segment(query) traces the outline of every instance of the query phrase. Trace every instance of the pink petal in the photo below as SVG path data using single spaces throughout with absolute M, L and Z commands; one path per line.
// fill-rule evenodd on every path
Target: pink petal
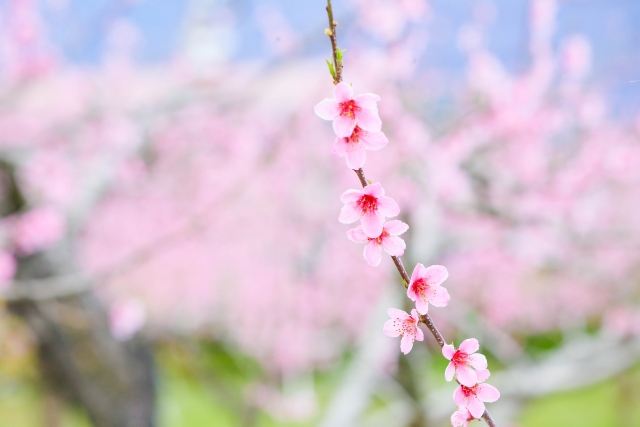
M 369 109 L 363 108 L 364 109 L 354 110 L 355 118 L 360 128 L 366 131 L 372 132 L 376 132 L 381 130 L 381 120 L 378 114 L 377 108 L 373 109 Z
M 406 333 L 407 334 L 404 334 L 401 340 L 401 344 L 400 346 L 402 353 L 407 354 L 410 352 L 413 346 L 414 340 L 414 336 L 410 334 Z
M 360 210 L 356 209 L 356 203 L 347 203 L 342 207 L 341 212 L 339 218 L 339 222 L 346 224 L 352 223 L 358 220 L 361 216 Z
M 384 224 L 383 228 L 388 234 L 396 236 L 402 234 L 408 230 L 409 226 L 405 223 L 399 220 L 393 220 Z
M 363 188 L 362 193 L 368 195 L 378 198 L 380 198 L 384 196 L 384 190 L 380 183 L 374 183 L 368 185 Z
M 417 301 L 416 300 L 418 297 L 415 292 L 415 290 L 411 287 L 410 286 L 407 290 L 407 297 L 413 301 Z
M 450 296 L 445 288 L 440 286 L 432 287 L 431 291 L 428 296 L 429 298 L 429 302 L 436 307 L 443 307 L 447 305 L 450 300 Z
M 346 191 L 342 194 L 340 199 L 342 203 L 354 203 L 358 201 L 362 196 L 362 191 L 358 190 L 351 189 Z
M 418 296 L 415 301 L 417 311 L 421 314 L 427 314 L 428 310 L 428 302 Z
M 386 217 L 394 217 L 398 215 L 400 211 L 400 207 L 392 198 L 388 197 L 380 197 L 378 200 L 378 211 Z
M 433 265 L 425 269 L 425 273 L 427 277 L 426 278 L 429 284 L 435 285 L 439 285 L 443 283 L 448 277 L 448 273 L 447 269 L 443 266 L 437 265 Z
M 345 102 L 351 100 L 353 96 L 353 88 L 349 85 L 343 82 L 339 82 L 335 87 L 334 92 L 334 96 L 335 100 L 339 103 Z
M 409 314 L 402 310 L 394 308 L 389 308 L 386 313 L 393 319 L 407 320 L 410 316 Z
M 460 345 L 459 350 L 465 353 L 470 354 L 474 353 L 479 349 L 479 345 L 478 340 L 474 338 L 470 338 L 463 341 Z
M 382 245 L 387 253 L 392 256 L 402 256 L 406 248 L 406 244 L 405 244 L 404 240 L 397 236 L 389 236 L 382 240 Z
M 456 368 L 457 378 L 460 384 L 464 385 L 468 387 L 472 387 L 477 384 L 477 376 L 475 371 L 466 366 Z
M 333 127 L 335 132 L 337 136 L 342 137 L 347 137 L 351 136 L 356 125 L 356 120 L 352 117 L 345 115 L 340 115 L 335 118 L 333 122 Z
M 362 168 L 365 162 L 366 158 L 366 153 L 364 147 L 360 144 L 350 144 L 346 152 L 346 160 L 347 166 L 351 169 L 356 170 Z
M 317 115 L 323 119 L 328 120 L 332 120 L 338 116 L 340 112 L 340 105 L 335 100 L 331 99 L 325 99 L 314 107 L 314 111 Z
M 382 232 L 383 226 L 383 220 L 380 216 L 373 214 L 368 214 L 361 217 L 361 221 L 364 233 L 371 238 L 375 238 L 379 237 Z
M 377 104 L 380 100 L 380 98 L 377 94 L 368 93 L 364 94 L 358 96 L 354 98 L 355 103 L 361 108 L 368 109 L 377 108 Z
M 383 132 L 372 132 L 362 131 L 359 137 L 359 139 L 362 143 L 366 149 L 372 150 L 376 150 L 380 149 L 384 147 L 388 144 L 388 140 Z
M 347 233 L 347 237 L 352 241 L 356 243 L 363 243 L 368 242 L 368 238 L 367 237 L 362 230 L 362 226 L 358 226 L 357 228 L 349 230 Z
M 481 354 L 476 353 L 469 356 L 469 360 L 472 367 L 478 370 L 484 370 L 486 369 L 488 364 L 485 356 Z M 480 379 L 479 382 L 481 382 Z
M 466 407 L 467 403 L 466 398 L 463 391 L 462 390 L 461 386 L 459 386 L 454 390 L 453 397 L 454 401 L 456 405 Z
M 485 402 L 494 402 L 500 398 L 500 394 L 496 387 L 486 384 L 479 384 L 477 390 L 477 395 L 479 399 Z
M 415 325 L 417 326 L 419 322 L 419 317 L 417 311 L 414 309 L 412 309 L 411 312 L 411 316 L 414 320 Z
M 423 264 L 419 263 L 415 266 L 415 267 L 412 273 L 411 279 L 411 283 L 415 282 L 417 280 L 422 276 L 421 274 L 424 268 Z
M 490 371 L 487 369 L 480 369 L 475 371 L 478 378 L 478 383 L 481 383 L 487 380 L 490 376 Z
M 416 334 L 415 339 L 418 341 L 423 341 L 424 339 L 424 335 L 423 331 L 419 328 L 416 329 Z
M 390 319 L 385 322 L 383 329 L 384 334 L 391 337 L 396 337 L 400 335 L 400 333 L 398 329 L 394 326 L 394 319 Z
M 476 397 L 471 397 L 467 406 L 467 408 L 471 414 L 475 418 L 480 418 L 483 414 L 485 410 L 485 406 L 483 402 L 481 401 Z
M 456 351 L 454 346 L 449 344 L 445 344 L 442 348 L 442 352 L 443 356 L 448 360 L 451 360 Z
M 459 407 L 457 411 L 452 414 L 451 418 L 451 422 L 453 427 L 467 427 L 469 423 L 469 413 L 467 409 L 463 407 Z
M 332 154 L 337 155 L 335 156 L 343 157 L 346 155 L 348 146 L 346 138 L 338 137 L 336 137 L 333 144 L 332 149 Z
M 379 265 L 381 261 L 382 246 L 373 241 L 369 241 L 365 247 L 363 255 L 368 264 L 375 267 Z
M 452 380 L 455 373 L 455 367 L 453 363 L 451 362 L 450 362 L 447 367 L 445 371 L 445 380 L 449 382 Z

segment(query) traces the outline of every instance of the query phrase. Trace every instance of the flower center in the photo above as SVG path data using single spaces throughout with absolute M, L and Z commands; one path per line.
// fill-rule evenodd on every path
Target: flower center
M 410 317 L 404 320 L 398 319 L 394 319 L 394 324 L 393 322 L 394 327 L 399 334 L 404 335 L 406 334 L 413 335 L 415 334 L 415 320 L 412 316 L 408 316 Z
M 430 286 L 428 282 L 428 281 L 423 278 L 420 278 L 413 283 L 413 287 L 416 294 L 421 296 L 426 299 L 427 294 L 430 290 Z
M 478 384 L 477 384 L 472 387 L 469 387 L 462 385 L 461 386 L 462 391 L 465 397 L 467 398 L 471 396 L 475 396 Z
M 353 118 L 355 117 L 355 111 L 357 111 L 361 109 L 357 105 L 353 99 L 350 100 L 345 102 L 340 103 L 340 115 L 343 116 L 347 116 Z
M 357 124 L 352 133 L 347 139 L 347 143 L 358 143 L 360 139 L 360 135 L 364 132 L 362 130 Z
M 459 350 L 457 350 L 454 354 L 451 360 L 456 366 L 464 366 L 468 364 L 468 354 Z
M 385 230 L 383 229 L 382 233 L 376 238 L 369 238 L 370 243 L 372 240 L 375 244 L 379 245 L 382 245 L 383 240 L 389 236 L 389 233 Z
M 357 204 L 361 211 L 363 215 L 377 211 L 378 201 L 376 197 L 369 195 L 364 194 L 358 201 Z

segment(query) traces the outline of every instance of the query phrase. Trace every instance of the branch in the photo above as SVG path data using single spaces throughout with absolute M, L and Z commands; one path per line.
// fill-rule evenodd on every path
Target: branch
M 337 23 L 334 21 L 331 0 L 327 0 L 327 5 L 326 9 L 329 20 L 330 28 L 325 31 L 330 38 L 332 47 L 332 55 L 335 67 L 334 84 L 337 84 L 342 81 L 341 73 L 342 73 L 341 53 L 337 46 L 337 36 L 335 30 Z M 442 349 L 446 343 L 443 336 L 429 315 L 420 315 L 420 321 L 426 325 Z M 400 257 L 392 256 L 393 261 L 402 279 L 405 289 L 410 284 L 410 279 Z M 354 170 L 362 186 L 365 187 L 368 182 L 362 168 Z M 496 427 L 495 422 L 486 409 L 482 417 L 490 427 Z

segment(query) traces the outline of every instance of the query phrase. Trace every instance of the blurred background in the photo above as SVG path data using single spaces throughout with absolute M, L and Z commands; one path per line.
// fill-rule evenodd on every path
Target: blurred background
M 447 426 L 455 405 L 450 397 L 455 387 L 442 378 L 446 362 L 431 336 L 404 357 L 397 341 L 381 334 L 387 307 L 411 308 L 390 258 L 374 269 L 362 257 L 362 247 L 346 239 L 347 226 L 337 222 L 342 191 L 360 186 L 356 177 L 330 150 L 334 136 L 330 124 L 313 115 L 313 105 L 332 94 L 332 81 L 324 60 L 330 56 L 324 0 L 0 0 L 0 427 L 363 426 Z M 501 426 L 640 426 L 640 3 L 634 0 L 333 0 L 340 47 L 345 48 L 345 78 L 358 93 L 377 92 L 383 129 L 390 141 L 383 151 L 369 152 L 365 172 L 401 204 L 401 219 L 409 224 L 404 264 L 443 264 L 449 269 L 450 305 L 430 312 L 449 341 L 478 337 L 502 398 L 488 407 Z

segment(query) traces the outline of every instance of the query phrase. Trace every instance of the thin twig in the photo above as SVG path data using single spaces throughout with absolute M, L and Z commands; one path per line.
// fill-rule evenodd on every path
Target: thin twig
M 332 54 L 335 72 L 334 80 L 334 84 L 339 84 L 342 80 L 342 62 L 339 58 L 338 48 L 337 43 L 337 36 L 336 32 L 337 22 L 334 20 L 332 7 L 331 0 L 327 0 L 327 5 L 326 9 L 328 17 L 329 23 L 329 28 L 327 32 L 326 32 L 329 37 L 331 41 L 332 47 Z
M 334 21 L 331 0 L 327 0 L 327 5 L 326 10 L 328 15 L 330 28 L 326 33 L 330 37 L 332 48 L 332 55 L 336 73 L 334 77 L 334 85 L 342 81 L 342 64 L 338 59 L 339 57 L 337 43 L 337 37 L 335 29 L 337 23 Z M 446 344 L 444 338 L 429 315 L 420 315 L 421 322 L 425 324 L 436 340 L 441 348 Z M 402 279 L 405 288 L 409 287 L 410 279 L 403 265 L 401 258 L 393 255 L 392 259 Z M 368 184 L 366 177 L 362 168 L 354 170 L 363 188 Z M 486 409 L 482 416 L 490 427 L 496 427 L 495 421 Z

